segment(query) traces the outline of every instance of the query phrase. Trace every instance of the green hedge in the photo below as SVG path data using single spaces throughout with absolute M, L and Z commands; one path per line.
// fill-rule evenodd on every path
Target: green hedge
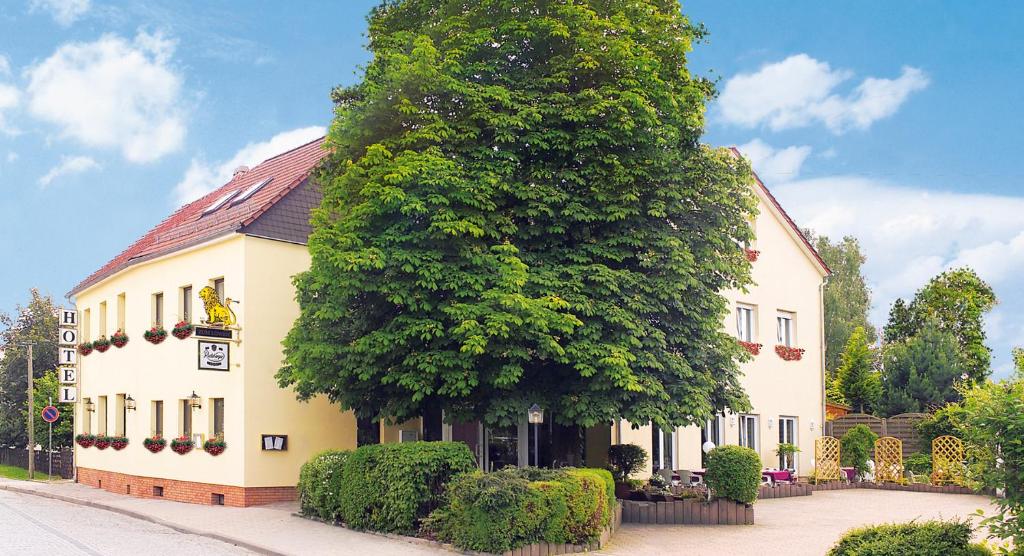
M 967 521 L 926 521 L 901 524 L 878 525 L 855 529 L 843 536 L 829 552 L 828 556 L 979 556 L 992 553 L 982 545 L 971 544 L 972 527 Z
M 843 465 L 855 467 L 858 475 L 862 475 L 869 470 L 867 463 L 873 454 L 874 444 L 878 437 L 870 428 L 860 423 L 848 430 L 841 438 L 841 459 Z
M 361 447 L 352 452 L 346 460 L 342 471 L 339 506 L 342 520 L 351 528 L 395 533 L 412 534 L 417 531 L 420 521 L 440 505 L 447 484 L 456 476 L 477 469 L 474 457 L 466 444 L 459 442 L 414 442 L 371 445 Z
M 718 447 L 710 451 L 707 455 L 707 468 L 704 478 L 708 486 L 717 498 L 728 499 L 747 504 L 753 503 L 757 497 L 761 479 L 762 465 L 759 455 L 753 450 L 745 447 L 731 445 Z
M 608 470 L 592 469 L 570 469 L 554 470 L 509 468 L 491 473 L 477 472 L 457 478 L 450 485 L 446 505 L 431 515 L 428 529 L 442 540 L 449 542 L 462 549 L 497 553 L 540 541 L 581 544 L 597 539 L 610 522 L 614 500 L 614 482 Z
M 327 450 L 315 456 L 302 466 L 298 486 L 300 510 L 303 515 L 315 516 L 325 520 L 334 521 L 341 519 L 341 507 L 340 496 L 342 472 L 346 461 L 351 452 L 347 451 Z

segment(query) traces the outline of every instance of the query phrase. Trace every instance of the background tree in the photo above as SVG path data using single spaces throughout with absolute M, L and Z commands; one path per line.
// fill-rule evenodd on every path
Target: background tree
M 884 353 L 883 380 L 883 393 L 879 411 L 889 416 L 901 413 L 929 411 L 959 399 L 956 384 L 965 372 L 963 360 L 958 354 L 956 341 L 950 333 L 942 329 L 937 321 L 933 319 L 926 323 L 922 330 L 906 341 L 887 345 Z
M 17 306 L 15 314 L 0 313 L 0 344 L 4 349 L 4 356 L 0 361 L 0 446 L 25 446 L 27 442 L 27 424 L 24 416 L 27 405 L 27 350 L 22 344 L 33 343 L 33 369 L 34 379 L 41 379 L 47 372 L 56 368 L 58 362 L 57 339 L 58 322 L 57 309 L 50 297 L 41 295 L 37 289 L 30 290 L 30 299 L 26 306 Z
M 991 351 L 985 344 L 984 317 L 995 305 L 997 301 L 993 289 L 971 269 L 965 267 L 944 272 L 930 280 L 928 284 L 918 291 L 910 305 L 899 299 L 894 303 L 884 336 L 886 343 L 904 342 L 921 331 L 925 324 L 934 319 L 940 329 L 950 333 L 957 343 L 957 350 L 963 361 L 963 367 L 970 380 L 977 383 L 988 377 L 991 371 Z
M 1015 372 L 1019 377 L 1024 378 L 1024 348 L 1019 347 L 1015 347 L 1012 351 L 1012 357 L 1014 364 Z
M 867 341 L 867 335 L 863 327 L 857 327 L 851 335 L 842 356 L 842 361 L 837 373 L 839 388 L 847 402 L 861 413 L 873 411 L 881 394 L 881 382 L 878 374 L 873 368 L 873 356 Z
M 42 410 L 47 406 L 49 401 L 53 400 L 53 404 L 60 412 L 60 416 L 53 426 L 53 447 L 71 447 L 73 440 L 73 404 L 63 404 L 57 403 L 59 396 L 59 378 L 56 370 L 51 370 L 34 381 L 34 438 L 37 443 L 45 448 L 48 441 L 48 425 L 41 417 Z M 21 418 L 23 423 L 27 424 L 27 416 L 23 408 Z
M 749 216 L 757 209 L 748 165 L 728 152 L 701 147 L 705 106 L 715 93 L 709 80 L 692 77 L 685 66 L 692 43 L 704 35 L 682 15 L 678 2 L 541 2 L 409 0 L 384 3 L 369 16 L 370 61 L 361 84 L 332 93 L 338 109 L 327 140 L 331 153 L 319 178 L 325 198 L 312 217 L 311 269 L 295 278 L 300 315 L 285 341 L 285 363 L 277 378 L 304 399 L 322 392 L 363 418 L 403 419 L 442 409 L 449 420 L 479 419 L 488 424 L 517 423 L 533 402 L 552 409 L 555 422 L 587 426 L 619 418 L 666 427 L 702 421 L 723 409 L 749 406 L 739 383 L 740 346 L 721 326 L 729 307 L 719 292 L 749 284 L 749 266 L 740 247 L 751 239 Z
M 871 292 L 862 273 L 862 267 L 866 259 L 861 252 L 858 240 L 851 236 L 846 236 L 834 244 L 826 235 L 816 235 L 812 230 L 804 230 L 805 234 L 832 272 L 824 288 L 824 328 L 826 348 L 825 355 L 826 370 L 833 379 L 841 363 L 841 358 L 850 337 L 857 327 L 864 328 L 868 345 L 877 342 L 877 332 L 868 317 L 871 305 Z

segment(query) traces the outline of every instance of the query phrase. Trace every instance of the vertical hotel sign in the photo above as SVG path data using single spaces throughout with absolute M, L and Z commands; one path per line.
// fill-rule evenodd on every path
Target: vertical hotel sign
M 77 401 L 77 360 L 78 356 L 77 347 L 79 343 L 78 330 L 78 314 L 76 310 L 61 310 L 59 316 L 59 356 L 58 371 L 60 383 L 59 403 L 73 403 Z

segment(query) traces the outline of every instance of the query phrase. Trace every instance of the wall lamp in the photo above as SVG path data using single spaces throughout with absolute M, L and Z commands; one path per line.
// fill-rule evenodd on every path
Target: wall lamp
M 196 394 L 194 390 L 189 398 L 190 406 L 193 410 L 197 409 L 201 409 L 202 405 L 201 404 L 201 398 Z
M 95 412 L 95 405 L 90 397 L 86 397 L 83 401 L 83 406 L 85 411 L 90 413 Z
M 130 411 L 136 411 L 136 401 L 129 395 L 131 394 L 126 394 L 124 401 L 125 406 L 125 410 Z

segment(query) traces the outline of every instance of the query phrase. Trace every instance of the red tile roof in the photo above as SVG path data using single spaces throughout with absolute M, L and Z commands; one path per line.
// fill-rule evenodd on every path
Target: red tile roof
M 809 251 L 815 260 L 827 275 L 831 275 L 832 271 L 824 261 L 816 250 L 793 220 L 766 186 L 755 172 L 752 172 L 757 184 L 762 190 L 773 205 L 779 212 L 785 220 Z M 738 157 L 743 157 L 742 153 L 735 147 L 731 147 L 731 151 Z
M 225 185 L 197 200 L 183 206 L 106 264 L 74 287 L 68 295 L 74 295 L 136 263 L 170 253 L 236 231 L 254 221 L 293 189 L 303 182 L 326 153 L 323 147 L 324 138 L 320 138 L 266 160 L 248 171 L 236 175 Z M 230 192 L 241 191 L 268 178 L 273 179 L 242 202 L 229 201 L 225 206 L 204 216 L 203 211 Z

